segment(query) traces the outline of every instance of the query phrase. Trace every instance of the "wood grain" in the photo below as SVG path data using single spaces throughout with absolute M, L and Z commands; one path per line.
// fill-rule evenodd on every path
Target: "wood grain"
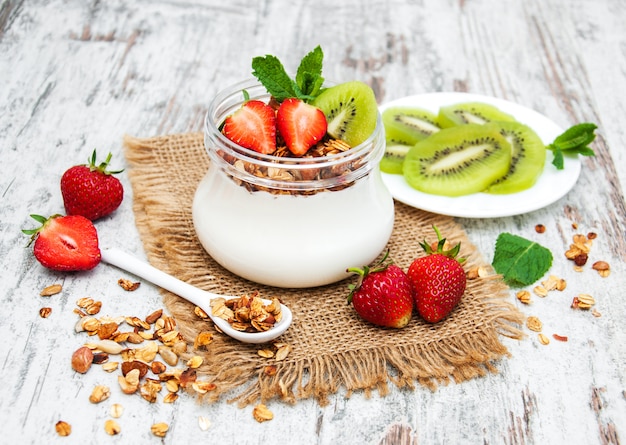
M 167 0 L 148 1 L 6 0 L 0 2 L 0 179 L 0 274 L 3 286 L 0 295 L 0 367 L 4 383 L 0 406 L 4 427 L 0 443 L 68 443 L 53 430 L 58 419 L 72 424 L 71 443 L 157 443 L 149 428 L 154 422 L 167 422 L 171 429 L 161 443 L 255 443 L 484 444 L 619 444 L 626 436 L 626 347 L 624 337 L 626 270 L 626 166 L 623 92 L 626 88 L 626 6 L 622 0 L 539 1 L 373 0 L 320 1 L 296 4 L 282 0 L 193 1 Z M 145 316 L 163 305 L 157 289 L 146 283 L 130 295 L 115 284 L 124 273 L 108 266 L 86 273 L 63 274 L 44 270 L 33 258 L 21 229 L 34 226 L 29 213 L 51 214 L 64 211 L 57 183 L 66 167 L 85 162 L 93 149 L 114 154 L 113 166 L 124 168 L 122 141 L 124 134 L 140 137 L 202 130 L 204 113 L 213 94 L 232 83 L 250 77 L 252 56 L 275 53 L 291 71 L 305 53 L 320 43 L 325 53 L 325 77 L 337 81 L 361 79 L 373 86 L 380 104 L 407 95 L 431 92 L 462 91 L 495 96 L 533 108 L 564 128 L 584 120 L 599 124 L 594 157 L 584 159 L 581 177 L 569 194 L 551 206 L 521 216 L 493 219 L 458 219 L 487 261 L 491 260 L 496 236 L 505 230 L 538 241 L 554 253 L 553 273 L 567 279 L 568 288 L 520 309 L 542 319 L 550 345 L 541 345 L 532 331 L 522 342 L 506 341 L 512 356 L 498 364 L 499 373 L 457 385 L 452 383 L 433 392 L 421 388 L 391 392 L 388 396 L 338 393 L 324 409 L 309 401 L 292 406 L 272 402 L 275 420 L 260 425 L 254 421 L 250 410 L 223 403 L 205 406 L 184 395 L 173 406 L 122 395 L 111 375 L 98 371 L 79 376 L 70 369 L 69 357 L 85 340 L 74 332 L 76 299 L 87 295 L 102 300 L 106 314 Z M 120 176 L 127 192 L 123 205 L 111 216 L 96 222 L 102 245 L 118 245 L 140 256 L 144 255 L 135 227 L 129 178 Z M 597 232 L 589 261 L 606 260 L 613 272 L 603 279 L 588 267 L 577 273 L 563 255 L 575 233 Z M 103 430 L 111 402 L 124 404 L 120 435 L 111 439 Z M 600 317 L 568 307 L 579 292 L 593 294 Z M 96 383 L 112 386 L 112 398 L 98 406 L 87 400 Z M 53 283 L 64 285 L 61 294 L 40 298 L 40 290 Z M 205 432 L 198 427 L 198 416 L 208 417 L 213 425 Z M 52 307 L 50 318 L 39 318 L 40 307 Z M 567 343 L 552 339 L 552 333 L 568 336 Z M 544 235 L 533 231 L 537 223 L 547 226 Z

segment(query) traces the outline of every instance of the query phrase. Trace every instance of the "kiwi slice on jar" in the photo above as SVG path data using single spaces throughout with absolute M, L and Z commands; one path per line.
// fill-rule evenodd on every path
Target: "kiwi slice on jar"
M 459 126 L 446 128 L 415 144 L 406 155 L 403 166 L 404 177 L 410 186 L 425 193 L 448 196 L 462 196 L 483 191 L 499 178 L 504 177 L 509 170 L 512 150 L 506 138 L 495 128 L 487 128 L 480 124 L 466 124 Z
M 441 107 L 437 118 L 440 125 L 445 128 L 461 125 L 472 124 L 483 124 L 496 121 L 515 121 L 514 117 L 502 111 L 494 105 L 478 102 L 465 102 Z
M 349 81 L 325 89 L 313 100 L 312 105 L 322 110 L 328 121 L 327 133 L 334 138 L 342 140 L 353 147 L 363 142 L 373 133 L 377 123 L 378 107 L 373 90 L 366 84 L 360 81 Z
M 523 191 L 533 186 L 543 171 L 546 155 L 546 147 L 536 132 L 526 125 L 518 122 L 493 122 L 485 125 L 487 129 L 493 128 L 506 138 L 510 145 L 512 150 L 510 167 L 506 174 L 496 180 L 487 188 L 486 192 L 494 194 L 508 194 Z

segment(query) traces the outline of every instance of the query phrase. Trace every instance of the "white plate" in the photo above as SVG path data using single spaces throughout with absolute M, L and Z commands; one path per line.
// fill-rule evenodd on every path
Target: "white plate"
M 578 156 L 564 156 L 564 170 L 558 170 L 551 164 L 553 157 L 552 152 L 548 150 L 544 169 L 536 184 L 529 189 L 514 194 L 498 195 L 479 193 L 457 197 L 438 196 L 421 192 L 413 188 L 407 183 L 402 175 L 398 175 L 382 173 L 384 182 L 396 200 L 420 209 L 440 214 L 460 217 L 479 218 L 512 216 L 529 212 L 548 206 L 561 198 L 575 185 L 581 170 L 581 162 Z M 381 112 L 390 107 L 401 106 L 412 106 L 428 110 L 436 114 L 441 106 L 458 103 L 475 101 L 491 104 L 512 115 L 519 121 L 531 127 L 547 146 L 564 130 L 548 118 L 530 109 L 514 103 L 492 97 L 465 93 L 432 93 L 405 97 L 380 106 Z

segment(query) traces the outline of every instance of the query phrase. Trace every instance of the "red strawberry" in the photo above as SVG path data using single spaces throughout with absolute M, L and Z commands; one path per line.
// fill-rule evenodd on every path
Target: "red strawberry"
M 96 151 L 94 150 L 88 165 L 81 165 L 73 166 L 64 173 L 60 184 L 65 208 L 67 215 L 80 215 L 94 221 L 111 213 L 118 208 L 123 199 L 124 191 L 121 182 L 113 175 L 123 171 L 108 171 L 107 168 L 112 156 L 111 152 L 103 162 L 96 166 Z
M 238 110 L 230 116 L 225 119 L 222 131 L 225 136 L 230 140 L 241 146 L 263 154 L 272 154 L 276 149 L 276 115 L 274 110 L 268 105 L 261 101 L 255 100 L 249 100 Z
M 395 328 L 401 328 L 407 325 L 411 319 L 413 308 L 413 294 L 411 285 L 405 273 L 398 266 L 391 264 L 380 264 L 370 269 L 366 266 L 362 269 L 350 267 L 349 272 L 354 272 L 360 275 L 357 285 L 352 286 L 348 301 L 352 303 L 354 308 L 361 318 L 376 325 Z
M 55 215 L 48 218 L 38 215 L 31 215 L 36 221 L 42 224 L 38 229 L 26 229 L 21 232 L 31 236 L 31 244 L 34 240 L 34 254 L 37 260 L 46 268 L 61 271 L 91 270 L 101 261 L 101 256 L 96 228 L 90 220 L 80 215 L 65 216 Z
M 325 115 L 320 109 L 306 103 L 299 99 L 293 98 L 288 98 L 281 103 L 277 113 L 277 128 L 290 151 L 297 156 L 302 156 L 325 136 L 327 131 L 327 121 Z
M 428 255 L 417 259 L 410 265 L 407 274 L 415 293 L 415 303 L 419 314 L 428 322 L 435 323 L 447 316 L 456 306 L 463 296 L 466 286 L 466 275 L 460 263 L 463 259 L 458 260 L 454 257 L 459 253 L 460 244 L 455 245 L 452 249 L 444 251 L 445 242 L 437 228 L 433 227 L 438 237 L 439 242 L 435 251 L 425 242 L 420 244 Z

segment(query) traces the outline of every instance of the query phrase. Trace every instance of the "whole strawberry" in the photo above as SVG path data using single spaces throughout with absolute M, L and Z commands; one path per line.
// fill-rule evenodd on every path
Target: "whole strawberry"
M 55 215 L 48 218 L 38 215 L 30 216 L 42 225 L 38 228 L 21 230 L 24 234 L 32 236 L 29 245 L 34 241 L 34 254 L 37 260 L 46 268 L 61 271 L 91 270 L 101 262 L 101 255 L 96 228 L 90 220 L 80 215 L 67 216 Z
M 421 245 L 427 255 L 413 261 L 408 270 L 407 275 L 413 287 L 416 307 L 419 314 L 428 322 L 435 323 L 443 319 L 454 309 L 461 299 L 466 287 L 466 275 L 460 263 L 464 259 L 456 260 L 460 247 L 460 243 L 449 250 L 444 250 L 445 241 L 437 228 L 433 226 L 438 238 L 438 243 L 435 251 L 424 241 Z
M 347 302 L 352 304 L 355 310 L 361 318 L 373 324 L 386 327 L 399 328 L 405 327 L 411 319 L 413 308 L 413 294 L 411 285 L 404 271 L 396 265 L 382 263 L 371 268 L 366 266 L 361 269 L 357 268 L 351 268 L 347 271 L 359 274 L 359 280 L 357 284 L 352 286 Z
M 114 175 L 123 171 L 108 171 L 107 168 L 112 156 L 110 152 L 105 161 L 96 166 L 96 153 L 95 149 L 88 164 L 73 166 L 64 173 L 61 179 L 61 190 L 67 215 L 80 215 L 94 221 L 111 213 L 118 208 L 123 199 L 124 192 L 122 184 Z

